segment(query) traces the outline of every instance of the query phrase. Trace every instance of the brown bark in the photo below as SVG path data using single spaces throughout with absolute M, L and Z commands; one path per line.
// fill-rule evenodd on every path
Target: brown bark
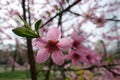
M 31 39 L 27 39 L 27 51 L 28 59 L 30 66 L 30 70 L 31 80 L 37 80 L 37 76 L 35 62 L 34 55 L 32 46 L 32 42 Z M 27 19 L 26 15 L 25 2 L 27 0 L 22 0 L 22 3 L 23 15 L 24 20 L 26 21 L 26 17 Z

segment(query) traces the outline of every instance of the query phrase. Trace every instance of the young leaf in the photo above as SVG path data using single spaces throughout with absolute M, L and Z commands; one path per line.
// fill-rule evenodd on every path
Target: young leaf
M 51 14 L 48 10 L 47 13 L 48 17 L 52 16 L 51 15 Z
M 69 0 L 65 0 L 67 1 L 68 4 L 69 2 Z
M 25 27 L 30 29 L 30 27 L 28 23 L 19 15 L 18 16 L 23 22 L 25 26 Z
M 39 27 L 42 21 L 41 19 L 39 20 L 35 23 L 35 31 L 39 32 L 38 31 Z
M 23 37 L 30 38 L 36 38 L 40 36 L 36 34 L 33 30 L 23 27 L 18 27 L 12 30 L 16 35 Z

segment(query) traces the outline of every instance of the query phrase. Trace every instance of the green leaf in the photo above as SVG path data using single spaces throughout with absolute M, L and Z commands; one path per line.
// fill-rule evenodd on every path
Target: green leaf
M 35 31 L 38 31 L 40 25 L 42 21 L 41 19 L 39 20 L 35 23 Z
M 16 35 L 23 37 L 30 38 L 36 38 L 40 36 L 38 35 L 32 30 L 28 28 L 22 27 L 18 27 L 12 30 Z
M 67 1 L 68 4 L 69 2 L 69 0 L 65 0 Z
M 48 17 L 52 16 L 51 15 L 51 14 L 48 10 L 47 13 Z
M 18 16 L 23 22 L 26 28 L 30 28 L 29 24 L 19 15 Z
M 109 64 L 112 63 L 113 59 L 109 57 L 108 56 L 107 61 Z

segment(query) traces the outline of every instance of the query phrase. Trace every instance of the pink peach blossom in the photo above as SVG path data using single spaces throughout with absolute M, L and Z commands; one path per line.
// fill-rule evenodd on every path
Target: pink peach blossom
M 76 31 L 73 31 L 71 35 L 73 40 L 72 44 L 73 50 L 75 48 L 79 48 L 83 47 L 82 42 L 83 42 L 85 38 L 82 36 L 77 35 Z
M 102 15 L 99 17 L 95 17 L 95 19 L 90 20 L 95 24 L 96 24 L 97 27 L 104 27 L 106 21 L 104 16 Z
M 87 61 L 87 59 L 86 59 L 84 54 L 80 53 L 80 51 L 76 50 L 70 50 L 69 54 L 64 57 L 67 59 L 73 60 L 72 61 L 72 65 L 77 66 L 81 63 L 83 63 Z
M 51 54 L 51 57 L 54 63 L 56 63 L 58 65 L 62 65 L 64 62 L 64 56 L 62 51 L 65 50 L 69 49 L 71 46 L 71 41 L 67 38 L 61 38 L 61 34 L 59 30 L 55 27 L 52 27 L 51 29 L 50 27 L 47 33 L 46 37 L 37 38 L 33 43 L 33 45 L 40 49 L 37 54 L 36 58 L 36 62 L 39 63 L 45 62 L 49 57 Z
M 85 64 L 89 65 L 92 64 L 96 65 L 100 65 L 99 64 L 101 60 L 101 56 L 97 53 L 93 51 L 88 49 L 88 50 L 85 51 L 86 57 L 86 59 L 89 61 Z
M 79 62 L 81 62 L 87 65 L 87 66 L 91 64 L 98 64 L 100 62 L 101 58 L 98 54 L 99 53 L 96 53 L 90 49 L 86 47 L 82 44 L 85 39 L 83 36 L 76 35 L 78 34 L 74 31 L 72 34 L 72 40 L 73 38 L 72 45 L 72 49 L 67 56 L 67 59 L 70 59 L 68 58 L 72 59 L 72 63 L 73 65 L 77 65 L 81 63 Z

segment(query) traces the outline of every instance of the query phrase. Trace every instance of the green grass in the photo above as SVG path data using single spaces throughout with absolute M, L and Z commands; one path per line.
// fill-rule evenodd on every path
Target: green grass
M 1 72 L 0 75 L 0 80 L 27 80 L 29 77 L 30 76 L 28 71 L 17 71 L 13 72 Z
M 12 73 L 10 69 L 6 70 L 8 71 L 3 71 L 5 70 L 1 67 L 0 68 L 0 80 L 30 80 L 30 72 L 28 70 L 24 71 L 16 70 L 13 72 Z M 38 80 L 45 80 L 46 75 L 46 71 L 40 71 L 38 74 Z M 52 73 L 51 71 L 50 76 L 50 80 L 55 80 L 57 79 L 52 79 L 56 77 L 53 71 Z M 39 71 L 39 69 L 43 69 L 41 68 L 45 66 L 40 67 L 42 66 L 37 66 L 37 71 Z
M 18 71 L 10 72 L 12 71 L 8 71 L 6 72 L 0 72 L 0 80 L 30 80 L 30 75 L 29 71 Z M 45 74 L 47 73 L 43 72 L 39 72 L 38 76 L 38 80 L 44 80 L 45 78 Z

